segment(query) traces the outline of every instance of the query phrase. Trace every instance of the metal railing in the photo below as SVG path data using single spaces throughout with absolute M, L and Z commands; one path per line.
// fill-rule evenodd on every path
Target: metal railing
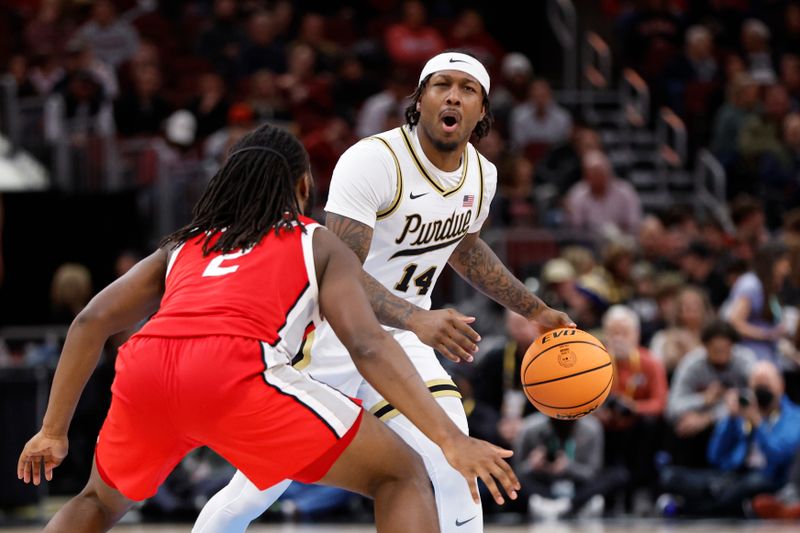
M 726 205 L 727 194 L 726 179 L 726 173 L 722 165 L 708 149 L 702 149 L 697 152 L 694 176 L 695 197 L 697 201 L 717 219 L 725 231 L 733 234 L 735 229 Z
M 575 9 L 571 0 L 548 0 L 547 15 L 552 29 L 558 42 L 562 49 L 562 91 L 573 93 L 578 89 L 577 78 L 578 55 L 577 42 L 577 21 Z
M 585 117 L 596 123 L 600 121 L 600 117 L 597 112 L 598 94 L 610 86 L 612 78 L 612 69 L 610 49 L 605 41 L 596 32 L 587 32 L 583 44 L 583 51 L 581 59 L 582 87 L 580 98 L 581 109 Z

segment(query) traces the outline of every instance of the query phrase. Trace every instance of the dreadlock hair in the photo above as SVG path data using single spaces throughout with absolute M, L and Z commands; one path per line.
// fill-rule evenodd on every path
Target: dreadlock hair
M 417 105 L 420 100 L 421 96 L 429 81 L 433 73 L 424 78 L 411 96 L 411 103 L 405 110 L 405 117 L 407 125 L 412 128 L 418 124 L 421 112 L 417 110 Z M 487 136 L 494 122 L 489 99 L 485 90 L 481 85 L 481 91 L 483 95 L 483 104 L 485 111 L 484 117 L 478 122 L 472 133 L 478 141 Z M 450 49 L 445 51 L 463 53 L 475 58 L 474 54 L 468 51 L 456 49 Z
M 161 246 L 176 246 L 200 234 L 207 234 L 203 243 L 204 256 L 212 252 L 225 253 L 254 246 L 272 229 L 278 234 L 282 228 L 292 230 L 296 224 L 305 231 L 298 219 L 300 208 L 295 193 L 296 182 L 310 169 L 309 157 L 304 147 L 296 137 L 284 129 L 265 124 L 246 135 L 232 147 L 226 160 L 210 181 L 206 189 L 194 208 L 192 221 L 162 240 Z M 212 237 L 221 232 L 219 239 L 210 247 Z

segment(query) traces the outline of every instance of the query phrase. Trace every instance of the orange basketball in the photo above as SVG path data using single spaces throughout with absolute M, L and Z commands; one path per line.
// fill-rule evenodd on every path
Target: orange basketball
M 562 419 L 574 419 L 579 418 L 595 410 L 607 397 L 612 386 L 613 374 L 612 361 L 603 344 L 596 338 L 583 330 L 572 328 L 563 328 L 550 331 L 537 339 L 527 350 L 522 362 L 521 371 L 522 384 L 527 397 L 538 410 L 551 417 Z

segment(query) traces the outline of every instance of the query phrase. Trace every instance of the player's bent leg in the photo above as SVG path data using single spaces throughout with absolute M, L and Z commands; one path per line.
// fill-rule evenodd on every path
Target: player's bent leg
M 47 533 L 83 533 L 108 531 L 133 505 L 134 501 L 127 498 L 121 493 L 107 484 L 100 475 L 95 461 L 87 484 L 81 492 L 66 503 L 53 517 L 43 531 Z
M 191 533 L 234 533 L 245 532 L 250 523 L 266 511 L 290 486 L 292 480 L 285 480 L 263 491 L 259 490 L 242 472 L 237 470 L 229 484 L 214 495 L 205 505 L 196 520 Z
M 380 533 L 394 532 L 439 533 L 439 526 L 430 482 L 421 460 L 412 450 L 373 416 L 365 412 L 354 439 L 318 483 L 335 486 L 374 498 L 376 527 Z
M 467 483 L 463 476 L 448 463 L 440 448 L 417 429 L 405 416 L 398 415 L 386 421 L 386 425 L 396 433 L 422 457 L 434 488 L 436 504 L 442 533 L 483 533 L 483 515 L 481 505 L 474 502 Z M 437 401 L 463 432 L 467 433 L 467 420 L 460 398 L 452 397 L 438 397 Z

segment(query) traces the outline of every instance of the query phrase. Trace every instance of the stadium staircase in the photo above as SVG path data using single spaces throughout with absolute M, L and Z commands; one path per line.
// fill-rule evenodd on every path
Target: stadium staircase
M 633 69 L 623 68 L 619 74 L 614 73 L 611 49 L 597 31 L 579 31 L 576 11 L 572 0 L 548 0 L 547 10 L 549 23 L 562 52 L 562 81 L 556 95 L 559 102 L 578 114 L 600 133 L 605 148 L 618 176 L 628 180 L 638 191 L 645 211 L 654 212 L 676 204 L 691 205 L 699 213 L 711 213 L 727 230 L 732 228 L 726 209 L 726 177 L 724 169 L 710 151 L 702 149 L 689 161 L 686 128 L 681 118 L 668 108 L 661 108 L 652 116 L 649 87 Z

